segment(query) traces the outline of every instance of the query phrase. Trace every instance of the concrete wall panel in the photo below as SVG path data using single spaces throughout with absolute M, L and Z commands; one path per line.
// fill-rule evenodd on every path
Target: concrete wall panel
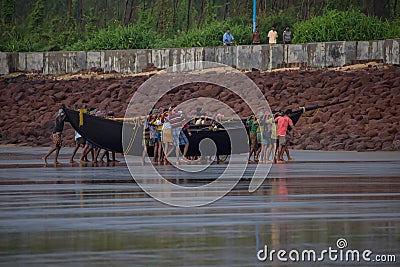
M 26 71 L 36 71 L 41 72 L 43 71 L 44 63 L 44 53 L 38 53 L 34 52 L 36 53 L 27 53 L 26 56 Z
M 325 52 L 326 54 L 325 59 L 325 63 L 326 67 L 330 67 L 341 66 L 345 65 L 345 55 L 344 46 L 345 48 L 344 42 L 329 42 L 325 44 Z
M 44 59 L 43 74 L 52 74 L 56 73 L 60 74 L 65 73 L 75 73 L 86 69 L 86 53 L 80 51 L 76 52 L 48 52 L 44 53 Z
M 237 49 L 237 68 L 243 70 L 251 70 L 252 68 L 261 69 L 262 67 L 262 46 L 260 45 L 249 45 L 247 46 L 238 46 Z
M 27 53 L 21 52 L 23 53 L 19 53 L 18 60 L 18 64 L 16 69 L 19 71 L 26 71 L 26 57 Z
M 181 63 L 181 54 L 180 56 L 181 50 L 179 49 L 170 49 L 169 58 L 169 66 L 172 66 L 177 65 Z
M 260 50 L 261 56 L 261 62 L 260 69 L 265 70 L 269 69 L 270 63 L 270 45 L 263 45 L 259 47 L 261 47 L 261 52 Z
M 344 44 L 344 54 L 345 56 L 344 61 L 344 65 L 346 65 L 351 64 L 353 60 L 357 57 L 357 42 L 351 41 L 345 41 Z
M 310 43 L 308 44 L 307 45 L 307 52 L 308 58 L 307 65 L 314 68 L 321 67 L 325 67 L 326 65 L 325 61 L 326 59 L 325 47 L 325 43 Z
M 400 60 L 399 55 L 400 57 L 400 40 L 398 39 L 394 40 L 385 40 L 383 45 L 384 63 L 389 64 L 400 64 Z
M 147 64 L 150 62 L 151 56 L 151 50 L 135 50 L 136 57 L 135 66 L 135 72 L 133 73 L 139 73 L 143 71 L 143 69 L 147 68 Z
M 399 39 L 397 40 L 393 40 L 393 44 L 392 53 L 393 57 L 392 64 L 400 64 L 400 41 Z
M 307 52 L 307 45 L 305 44 L 293 44 L 291 45 L 286 45 L 285 48 L 285 55 L 284 62 L 287 63 L 291 64 L 296 63 L 302 63 L 307 62 L 307 57 L 308 59 Z
M 377 61 L 383 60 L 384 56 L 383 49 L 384 41 L 371 41 L 370 44 L 370 60 L 379 60 Z
M 86 53 L 86 59 L 87 57 L 86 65 L 86 69 L 97 68 L 101 67 L 101 52 L 90 51 Z
M 0 53 L 0 74 L 9 74 L 10 67 L 9 65 L 8 54 L 6 53 Z
M 284 49 L 285 45 L 277 44 L 273 44 L 275 45 L 270 45 L 270 52 L 269 69 L 275 69 L 279 67 L 280 65 L 284 63 Z
M 151 60 L 155 67 L 164 69 L 169 67 L 169 57 L 170 49 L 161 49 L 157 50 L 151 50 L 152 56 Z
M 223 64 L 230 66 L 237 66 L 237 46 L 227 46 L 223 47 L 216 47 L 215 50 L 215 62 Z
M 215 57 L 215 47 L 205 47 L 204 50 L 204 59 L 205 61 L 216 62 Z
M 370 58 L 370 43 L 367 41 L 359 41 L 357 45 L 357 55 L 356 60 L 369 60 Z

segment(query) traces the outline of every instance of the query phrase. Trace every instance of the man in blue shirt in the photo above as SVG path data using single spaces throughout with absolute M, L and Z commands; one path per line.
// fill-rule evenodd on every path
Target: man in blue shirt
M 230 28 L 228 28 L 227 27 L 226 32 L 223 36 L 223 45 L 226 46 L 230 46 L 232 43 L 236 45 L 236 40 L 235 42 L 234 38 L 230 32 Z

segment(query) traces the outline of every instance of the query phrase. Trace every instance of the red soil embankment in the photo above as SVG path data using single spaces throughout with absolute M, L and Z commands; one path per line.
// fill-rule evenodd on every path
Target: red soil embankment
M 348 103 L 323 109 L 313 116 L 301 118 L 297 126 L 303 136 L 295 140 L 295 148 L 302 149 L 345 150 L 400 150 L 400 68 L 395 66 L 370 66 L 360 68 L 343 68 L 339 70 L 294 70 L 271 72 L 251 72 L 246 74 L 263 92 L 273 110 L 290 108 L 295 109 L 304 106 L 329 103 L 338 100 L 349 100 Z M 90 107 L 108 111 L 113 110 L 117 116 L 123 117 L 129 100 L 140 85 L 151 76 L 147 75 L 130 76 L 115 75 L 79 75 L 64 77 L 54 77 L 33 75 L 5 76 L 0 78 L 0 102 L 1 106 L 0 129 L 0 144 L 19 144 L 37 146 L 48 146 L 51 142 L 50 136 L 58 108 L 61 103 L 71 108 L 76 104 L 86 104 Z M 178 92 L 163 98 L 157 105 L 166 107 L 197 96 L 206 96 L 221 100 L 233 107 L 242 116 L 247 116 L 250 112 L 247 106 L 236 96 L 225 89 L 214 85 L 199 84 L 181 86 Z M 64 133 L 66 145 L 73 145 L 73 129 L 67 122 Z

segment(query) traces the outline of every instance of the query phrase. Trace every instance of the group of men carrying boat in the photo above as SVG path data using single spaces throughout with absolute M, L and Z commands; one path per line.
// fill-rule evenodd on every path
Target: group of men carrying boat
M 153 146 L 153 163 L 162 163 L 167 164 L 169 163 L 168 158 L 175 148 L 175 152 L 177 164 L 181 161 L 187 161 L 187 154 L 189 146 L 189 141 L 186 135 L 191 136 L 191 133 L 187 122 L 182 112 L 177 110 L 176 107 L 171 107 L 167 110 L 162 109 L 164 108 L 154 109 L 152 112 L 145 120 L 144 129 L 144 148 L 142 156 L 142 164 L 144 164 L 144 160 L 147 154 L 147 147 Z M 183 146 L 183 154 L 180 159 L 180 147 Z M 186 131 L 186 134 L 183 132 Z
M 70 163 L 75 163 L 74 158 L 79 148 L 82 148 L 82 152 L 80 158 L 80 162 L 89 162 L 88 157 L 89 152 L 92 157 L 92 161 L 96 164 L 99 160 L 102 161 L 106 157 L 107 162 L 117 162 L 115 152 L 113 151 L 104 150 L 102 156 L 100 157 L 101 148 L 87 140 L 76 131 L 74 137 L 75 142 L 75 146 L 70 159 Z M 55 121 L 55 125 L 53 129 L 52 136 L 53 145 L 52 146 L 46 155 L 41 158 L 47 166 L 47 158 L 54 152 L 56 152 L 54 164 L 59 164 L 58 159 L 59 154 L 60 150 L 63 145 L 62 132 L 64 128 L 64 123 L 66 119 L 66 115 L 64 109 L 64 105 L 62 105 L 59 110 Z M 100 116 L 109 119 L 113 119 L 114 115 L 112 111 L 108 112 L 107 115 L 93 108 L 91 110 L 85 107 L 80 110 L 79 108 L 80 112 L 95 116 Z M 76 104 L 75 106 L 75 110 L 79 110 Z M 111 160 L 110 153 L 111 152 L 112 159 Z
M 292 113 L 290 109 L 284 112 L 276 112 L 272 114 L 269 112 L 259 112 L 258 120 L 254 115 L 250 116 L 247 122 L 249 129 L 250 151 L 248 157 L 248 163 L 252 163 L 251 158 L 253 154 L 255 162 L 270 163 L 272 162 L 277 163 L 284 163 L 283 153 L 286 152 L 289 161 L 294 159 L 290 157 L 289 148 L 292 131 L 296 133 L 300 136 L 300 134 L 295 127 L 289 115 Z
M 157 164 L 169 164 L 169 157 L 175 148 L 176 165 L 178 164 L 199 158 L 195 156 L 187 156 L 189 146 L 189 142 L 188 138 L 191 134 L 189 125 L 200 125 L 211 128 L 216 127 L 224 115 L 218 114 L 211 118 L 198 111 L 190 113 L 193 117 L 187 120 L 182 112 L 176 109 L 176 107 L 171 107 L 166 110 L 162 108 L 155 109 L 145 118 L 144 125 L 142 165 L 148 152 L 148 148 L 152 146 L 153 152 L 153 162 Z M 290 156 L 288 148 L 292 132 L 299 134 L 290 118 L 291 110 L 284 112 L 276 112 L 272 114 L 268 111 L 259 113 L 257 117 L 253 115 L 243 121 L 248 129 L 249 139 L 249 146 L 248 163 L 254 162 L 267 163 L 285 163 L 283 156 L 285 151 L 289 160 L 293 160 Z M 87 140 L 75 131 L 75 139 L 76 145 L 71 157 L 70 163 L 74 163 L 74 158 L 79 148 L 82 147 L 81 162 L 88 162 L 87 154 L 92 153 L 92 162 L 98 163 L 101 148 Z M 47 163 L 47 158 L 56 150 L 55 164 L 58 164 L 58 157 L 60 149 L 62 145 L 62 133 L 66 116 L 62 107 L 59 111 L 53 132 L 53 146 L 49 151 L 42 159 Z M 104 113 L 91 109 L 84 108 L 78 110 L 82 113 L 88 113 L 95 116 L 102 116 L 109 119 L 114 119 L 114 114 L 110 111 L 105 117 Z M 112 150 L 112 160 L 110 160 L 109 151 L 106 149 L 100 158 L 100 162 L 107 155 L 107 162 L 111 161 L 115 161 L 115 152 Z M 179 148 L 183 147 L 183 151 L 182 156 Z

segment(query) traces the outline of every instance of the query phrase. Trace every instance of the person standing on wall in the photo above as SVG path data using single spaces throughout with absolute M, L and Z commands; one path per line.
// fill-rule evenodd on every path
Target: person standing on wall
M 274 26 L 273 26 L 269 32 L 268 31 L 269 44 L 276 44 L 277 42 L 278 34 Z
M 286 31 L 284 31 L 282 36 L 283 44 L 292 44 L 292 34 L 289 27 L 287 25 L 285 30 Z
M 227 27 L 226 32 L 223 36 L 223 45 L 226 46 L 231 46 L 232 42 L 235 46 L 236 44 L 236 42 L 233 36 L 230 32 L 230 28 L 228 28 Z
M 253 31 L 252 44 L 255 45 L 259 45 L 260 43 L 260 35 L 259 28 L 257 25 L 254 32 Z

